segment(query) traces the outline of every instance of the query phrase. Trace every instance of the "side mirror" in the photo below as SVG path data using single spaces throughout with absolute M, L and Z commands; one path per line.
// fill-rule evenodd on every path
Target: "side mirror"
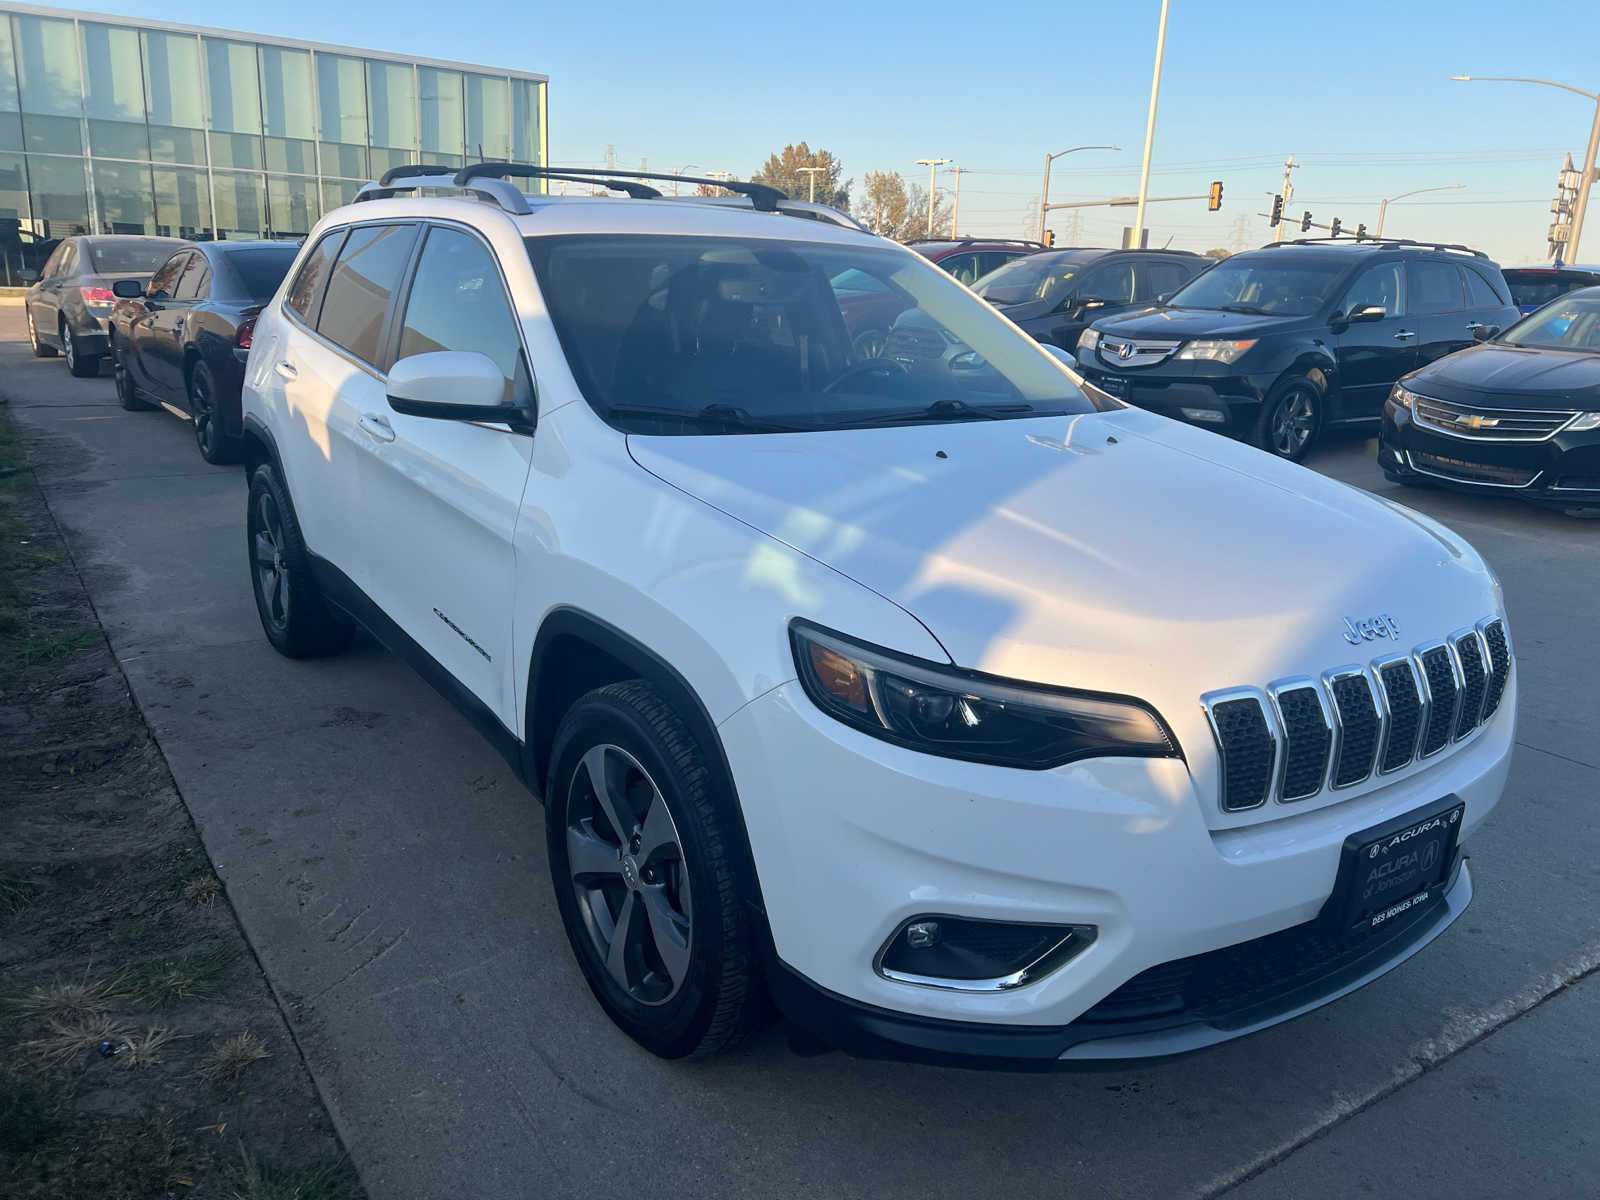
M 126 299 L 137 299 L 144 296 L 144 286 L 137 280 L 131 278 L 113 281 L 112 290 L 115 297 Z
M 1365 323 L 1380 321 L 1388 317 L 1386 306 L 1369 304 L 1353 308 L 1343 319 L 1345 324 Z
M 1473 341 L 1486 342 L 1496 334 L 1500 332 L 1500 326 L 1496 325 L 1478 325 L 1472 332 Z
M 1079 303 L 1080 310 L 1087 311 L 1104 307 L 1107 303 L 1103 298 L 1090 296 L 1080 298 Z
M 504 403 L 505 380 L 499 368 L 484 355 L 475 352 L 441 351 L 415 355 L 395 362 L 387 377 L 387 399 L 392 410 L 405 415 L 448 420 L 501 422 L 518 426 L 527 426 L 526 412 L 519 405 Z
M 1165 307 L 1169 302 L 1173 292 L 1169 291 L 1160 294 L 1156 296 L 1154 302 L 1157 307 Z

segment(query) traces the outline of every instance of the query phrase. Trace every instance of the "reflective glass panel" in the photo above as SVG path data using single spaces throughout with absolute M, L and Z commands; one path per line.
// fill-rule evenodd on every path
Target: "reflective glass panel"
M 150 166 L 143 164 L 108 162 L 96 160 L 92 169 L 100 232 L 115 234 L 155 234 L 155 206 Z
M 19 111 L 19 101 L 15 71 L 15 55 L 11 30 L 11 19 L 7 16 L 0 16 L 0 112 L 12 112 Z
M 316 179 L 311 179 L 268 175 L 267 180 L 267 228 L 270 236 L 278 237 L 293 236 L 298 237 L 306 235 L 320 215 Z
M 14 18 L 15 53 L 22 112 L 75 117 L 81 113 L 78 58 L 75 32 L 72 21 L 17 14 Z
M 417 72 L 419 93 L 421 150 L 440 156 L 459 156 L 463 154 L 464 125 L 462 77 L 458 72 L 420 66 Z M 450 162 L 452 157 L 442 157 L 435 161 Z
M 193 35 L 148 31 L 141 31 L 144 71 L 149 117 L 152 124 L 197 129 L 202 128 L 201 81 L 199 43 Z
M 248 134 L 259 134 L 261 130 L 260 84 L 257 78 L 255 48 L 248 44 L 209 38 L 205 42 L 207 79 L 212 130 Z
M 135 30 L 85 22 L 81 27 L 84 71 L 84 102 L 86 114 L 93 119 L 124 122 L 144 122 L 146 115 L 139 36 Z
M 361 60 L 319 53 L 316 57 L 318 116 L 318 136 L 321 143 L 322 169 L 325 174 L 365 179 L 369 177 L 367 158 L 367 113 L 364 66 Z
M 156 166 L 153 170 L 156 211 L 156 234 L 163 236 L 180 237 L 193 240 L 209 240 L 213 237 L 210 198 L 205 172 L 201 169 Z
M 409 65 L 369 60 L 367 65 L 372 173 L 376 176 L 389 167 L 414 162 L 416 154 L 416 106 L 414 68 Z
M 213 175 L 213 193 L 215 198 L 217 234 L 222 239 L 260 238 L 266 229 L 265 195 L 262 177 L 256 174 L 217 171 Z
M 82 160 L 28 156 L 27 163 L 32 208 L 36 229 L 48 237 L 59 238 L 89 232 L 88 208 Z
M 467 125 L 466 156 L 475 161 L 505 161 L 510 154 L 509 85 L 507 78 L 469 74 L 464 77 Z
M 540 118 L 541 84 L 526 80 L 513 80 L 511 84 L 513 145 L 512 150 L 512 161 L 536 164 L 540 162 Z

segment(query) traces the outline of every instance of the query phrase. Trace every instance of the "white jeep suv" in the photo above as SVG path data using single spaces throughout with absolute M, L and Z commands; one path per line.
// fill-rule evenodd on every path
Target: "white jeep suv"
M 1312 1009 L 1387 972 L 1454 922 L 1472 894 L 1460 847 L 1502 794 L 1513 740 L 1516 681 L 1499 583 L 1473 548 L 1434 521 L 1230 440 L 1115 402 L 920 255 L 754 184 L 731 200 L 668 199 L 631 176 L 625 199 L 526 195 L 507 178 L 573 174 L 488 163 L 444 179 L 414 168 L 322 218 L 256 329 L 244 393 L 251 576 L 267 638 L 292 658 L 340 651 L 359 622 L 464 709 L 544 801 L 550 874 L 571 945 L 599 1003 L 640 1044 L 667 1057 L 716 1052 L 752 1027 L 769 994 L 794 1028 L 856 1053 L 1040 1060 L 1168 1054 L 1240 1035 Z M 864 352 L 851 336 L 868 319 L 889 331 Z

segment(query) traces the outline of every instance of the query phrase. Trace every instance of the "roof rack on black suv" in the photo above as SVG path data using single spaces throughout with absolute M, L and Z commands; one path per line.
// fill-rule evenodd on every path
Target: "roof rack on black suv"
M 507 177 L 599 184 L 611 190 L 624 192 L 632 199 L 670 199 L 693 203 L 736 204 L 747 202 L 757 210 L 824 221 L 852 229 L 865 228 L 853 218 L 826 205 L 792 200 L 782 190 L 765 184 L 727 179 L 575 167 L 555 168 L 508 162 L 481 162 L 458 168 L 435 164 L 408 164 L 389 169 L 376 181 L 363 185 L 352 202 L 388 199 L 406 191 L 428 188 L 452 188 L 474 193 L 517 216 L 532 213 L 529 197 L 507 181 Z M 712 185 L 734 196 L 668 196 L 643 181 L 654 179 L 681 184 Z
M 1326 427 L 1377 422 L 1394 382 L 1410 371 L 1505 328 L 1519 316 L 1497 264 L 1469 247 L 1404 239 L 1307 238 L 1284 242 L 1228 257 L 1190 281 L 1154 311 L 1098 319 L 1076 344 L 1079 367 L 1088 380 L 1122 400 L 1242 438 L 1285 458 L 1299 460 Z
M 1483 252 L 1461 244 L 1450 244 L 1410 239 L 1367 236 L 1356 236 L 1346 237 L 1324 237 L 1292 239 L 1264 244 L 1260 249 L 1272 249 L 1276 247 L 1295 245 L 1331 245 L 1336 243 L 1342 245 L 1363 245 L 1403 247 L 1414 247 L 1432 250 L 1461 252 L 1480 258 L 1488 258 Z

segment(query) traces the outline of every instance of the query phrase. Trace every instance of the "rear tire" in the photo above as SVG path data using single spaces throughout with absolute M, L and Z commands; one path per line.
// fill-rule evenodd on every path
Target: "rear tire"
M 83 351 L 79 345 L 76 337 L 63 317 L 60 326 L 61 341 L 69 373 L 75 377 L 90 378 L 98 376 L 100 371 L 100 356 Z
M 666 698 L 646 681 L 633 680 L 597 689 L 578 700 L 561 721 L 553 743 L 546 799 L 548 858 L 558 907 L 572 947 L 592 992 L 615 1023 L 645 1048 L 666 1059 L 712 1055 L 738 1044 L 759 1022 L 762 1008 L 753 917 L 738 893 L 733 861 L 739 826 L 720 799 L 708 759 Z
M 1272 391 L 1264 404 L 1253 435 L 1254 445 L 1291 462 L 1299 462 L 1316 442 L 1322 427 L 1324 406 L 1322 391 L 1309 379 L 1301 375 L 1281 381 Z
M 238 460 L 239 440 L 223 434 L 217 415 L 217 396 L 215 378 L 208 365 L 202 361 L 194 364 L 188 373 L 187 382 L 188 405 L 198 448 L 205 461 L 214 465 L 230 464 Z
M 286 492 L 271 464 L 259 465 L 250 478 L 247 515 L 247 545 L 254 597 L 265 634 L 276 650 L 290 658 L 323 657 L 341 652 L 351 644 L 355 626 L 335 613 L 313 577 L 307 552 Z
M 125 361 L 125 352 L 113 339 L 112 346 L 113 372 L 114 383 L 120 406 L 127 411 L 148 411 L 152 406 L 140 398 Z
M 37 358 L 52 358 L 58 355 L 57 349 L 44 344 L 38 339 L 31 308 L 25 305 L 28 333 L 32 355 Z

